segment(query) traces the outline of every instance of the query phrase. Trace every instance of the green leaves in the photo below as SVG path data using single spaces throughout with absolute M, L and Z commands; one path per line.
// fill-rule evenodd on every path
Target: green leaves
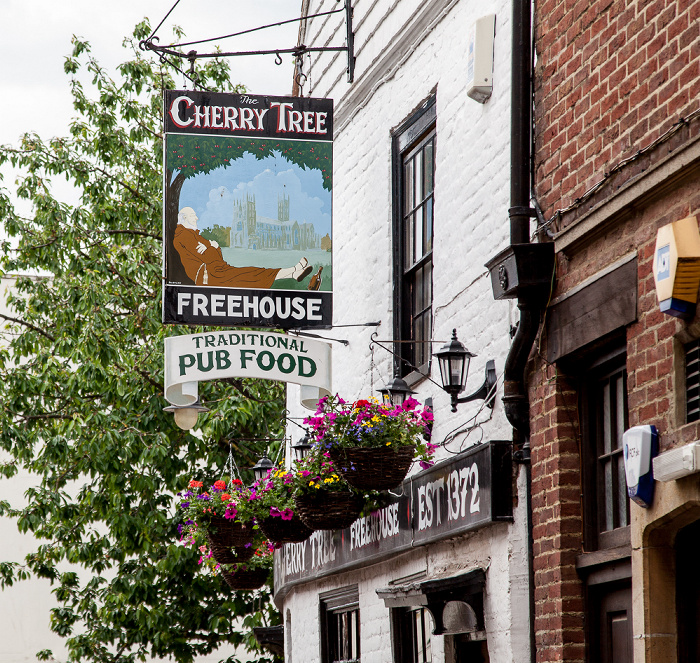
M 0 147 L 0 164 L 9 163 L 20 170 L 14 196 L 32 203 L 28 219 L 17 213 L 8 192 L 0 188 L 0 215 L 14 251 L 3 250 L 0 273 L 18 275 L 6 301 L 10 311 L 0 314 L 0 381 L 3 386 L 3 406 L 0 412 L 0 446 L 4 451 L 0 480 L 11 480 L 18 471 L 31 472 L 37 481 L 26 493 L 26 506 L 0 502 L 0 515 L 15 518 L 19 529 L 37 537 L 36 549 L 21 564 L 0 561 L 0 587 L 34 575 L 51 579 L 57 603 L 51 618 L 51 629 L 65 637 L 72 661 L 122 662 L 169 656 L 187 662 L 226 643 L 251 645 L 250 635 L 240 631 L 242 618 L 269 623 L 277 619 L 266 593 L 255 604 L 250 595 L 232 594 L 219 579 L 199 574 L 197 552 L 176 545 L 178 518 L 174 497 L 195 473 L 220 474 L 231 445 L 240 467 L 250 467 L 267 444 L 247 439 L 282 436 L 283 394 L 281 385 L 244 380 L 203 384 L 201 398 L 211 409 L 195 436 L 180 430 L 163 410 L 163 338 L 180 330 L 163 327 L 160 321 L 162 194 L 162 86 L 173 86 L 174 69 L 144 59 L 137 42 L 151 33 L 146 21 L 124 43 L 131 53 L 114 81 L 91 57 L 89 43 L 75 38 L 64 68 L 70 77 L 76 115 L 68 136 L 47 141 L 27 133 L 17 147 Z M 213 60 L 198 70 L 205 86 L 229 88 L 227 64 Z M 71 205 L 54 197 L 52 181 L 64 177 L 76 188 L 79 204 Z M 87 69 L 93 82 L 87 89 L 76 78 Z M 51 653 L 43 650 L 37 657 L 49 661 Z

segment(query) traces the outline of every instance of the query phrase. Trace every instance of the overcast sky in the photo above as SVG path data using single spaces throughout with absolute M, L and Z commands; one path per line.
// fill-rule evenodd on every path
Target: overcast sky
M 71 36 L 75 34 L 91 42 L 93 55 L 111 71 L 129 55 L 121 45 L 123 38 L 131 33 L 135 24 L 147 16 L 154 28 L 173 6 L 175 0 L 63 0 L 0 0 L 0 78 L 3 100 L 0 116 L 0 144 L 17 143 L 19 135 L 26 131 L 35 131 L 44 138 L 65 134 L 73 112 L 70 101 L 68 79 L 63 70 L 64 58 L 71 53 Z M 198 0 L 181 0 L 159 32 L 161 45 L 170 43 L 173 23 L 182 27 L 190 40 L 210 38 L 300 16 L 301 0 L 225 0 L 221 2 L 202 2 Z M 273 56 L 230 58 L 234 81 L 244 83 L 253 94 L 290 94 L 292 81 L 292 56 L 286 56 L 283 65 L 276 67 Z M 290 48 L 296 45 L 298 22 L 284 26 L 220 42 L 222 50 L 257 50 L 271 48 Z M 196 47 L 201 53 L 213 48 L 214 43 Z

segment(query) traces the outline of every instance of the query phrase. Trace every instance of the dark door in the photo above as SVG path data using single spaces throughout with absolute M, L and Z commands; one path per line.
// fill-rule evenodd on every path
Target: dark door
M 592 652 L 589 660 L 598 663 L 633 663 L 632 644 L 633 640 L 632 621 L 632 607 L 631 586 L 627 582 L 625 586 L 603 590 L 598 596 L 598 623 L 592 639 Z
M 454 663 L 489 663 L 489 658 L 487 645 L 487 641 L 474 641 L 468 640 L 466 635 L 461 634 L 454 636 L 455 656 Z
M 700 547 L 700 521 L 686 527 L 678 533 L 676 540 L 676 598 L 678 638 L 678 662 L 698 661 L 700 654 L 700 580 L 697 569 L 698 551 Z

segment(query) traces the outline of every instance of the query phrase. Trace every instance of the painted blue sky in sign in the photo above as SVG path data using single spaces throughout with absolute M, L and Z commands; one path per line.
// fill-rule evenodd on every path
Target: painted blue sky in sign
M 278 199 L 283 193 L 290 198 L 290 220 L 313 223 L 317 234 L 331 236 L 331 192 L 323 188 L 322 171 L 315 169 L 305 169 L 286 160 L 278 154 L 259 160 L 245 152 L 242 157 L 232 161 L 228 167 L 221 167 L 209 173 L 188 178 L 183 185 L 180 195 L 180 207 L 191 206 L 199 216 L 198 228 L 212 228 L 216 223 L 222 227 L 231 226 L 234 202 L 244 200 L 247 194 L 255 194 L 257 215 L 277 220 L 278 210 Z

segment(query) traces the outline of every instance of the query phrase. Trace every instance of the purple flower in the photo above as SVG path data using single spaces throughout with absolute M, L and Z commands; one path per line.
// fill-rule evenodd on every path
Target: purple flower
M 426 469 L 430 468 L 433 464 L 432 462 L 421 460 L 419 463 L 422 469 Z
M 292 509 L 290 508 L 286 508 L 280 513 L 282 520 L 283 520 L 287 521 L 292 520 L 294 513 Z
M 183 526 L 182 524 L 178 524 L 177 529 L 179 535 L 181 536 L 183 531 Z
M 224 518 L 229 519 L 233 519 L 235 518 L 237 514 L 237 510 L 234 504 L 232 503 L 227 505 L 224 515 Z
M 180 505 L 181 508 L 185 508 L 189 507 L 190 503 L 189 501 L 185 502 L 182 502 Z
M 246 543 L 244 547 L 247 548 L 251 547 L 252 545 L 252 543 Z
M 270 507 L 270 516 L 275 517 L 277 517 L 282 516 L 282 512 L 276 507 Z
M 212 498 L 207 494 L 206 493 L 204 494 L 198 495 L 197 498 L 198 499 L 206 501 L 211 501 Z

